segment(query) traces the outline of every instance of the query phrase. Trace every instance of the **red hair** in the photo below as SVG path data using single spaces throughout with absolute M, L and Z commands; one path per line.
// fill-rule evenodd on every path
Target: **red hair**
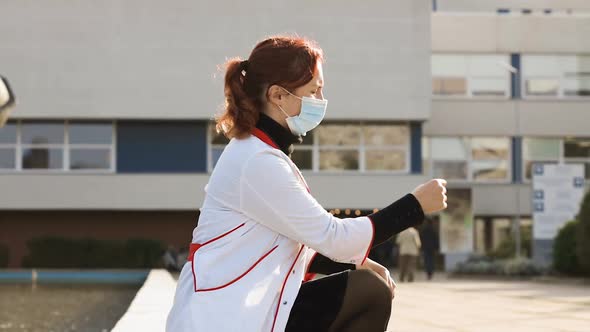
M 233 58 L 226 62 L 225 85 L 225 110 L 216 120 L 216 132 L 223 132 L 227 138 L 244 138 L 249 135 L 259 119 L 259 115 L 266 102 L 268 88 L 275 84 L 291 90 L 304 85 L 311 81 L 315 73 L 318 61 L 323 61 L 323 52 L 315 42 L 305 38 L 281 36 L 274 36 L 259 42 L 252 51 L 247 61 L 247 65 L 243 66 L 241 58 Z

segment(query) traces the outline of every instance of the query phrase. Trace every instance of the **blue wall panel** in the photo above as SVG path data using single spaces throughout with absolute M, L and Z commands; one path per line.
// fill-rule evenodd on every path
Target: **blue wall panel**
M 207 172 L 207 122 L 185 121 L 117 121 L 117 173 L 141 173 L 145 172 L 156 173 L 168 173 Z
M 410 148 L 411 150 L 411 174 L 421 174 L 422 172 L 422 122 L 413 122 L 410 124 L 411 140 Z

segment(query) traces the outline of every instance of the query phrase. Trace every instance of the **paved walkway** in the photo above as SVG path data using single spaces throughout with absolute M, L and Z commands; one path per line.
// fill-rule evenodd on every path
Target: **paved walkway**
M 426 281 L 420 271 L 418 280 L 412 283 L 404 283 L 397 281 L 396 297 L 393 303 L 393 311 L 388 330 L 395 332 L 430 332 L 457 331 L 496 332 L 516 331 L 520 332 L 531 331 L 539 332 L 552 331 L 573 331 L 586 332 L 590 331 L 590 285 L 572 284 L 562 282 L 493 281 L 450 279 L 438 274 L 433 281 Z M 393 271 L 394 279 L 399 275 Z
M 520 332 L 533 331 L 537 332 L 562 331 L 590 332 L 590 285 L 555 282 L 469 280 L 465 279 L 449 279 L 443 274 L 436 275 L 433 281 L 425 281 L 423 274 L 419 271 L 417 281 L 410 283 L 397 281 L 398 286 L 393 304 L 393 311 L 388 330 L 392 332 L 446 332 L 451 331 L 468 332 Z M 153 270 L 126 313 L 114 328 L 114 332 L 139 331 L 164 331 L 165 320 L 171 306 L 175 288 L 175 280 L 164 270 Z M 393 270 L 392 274 L 396 279 L 397 273 Z

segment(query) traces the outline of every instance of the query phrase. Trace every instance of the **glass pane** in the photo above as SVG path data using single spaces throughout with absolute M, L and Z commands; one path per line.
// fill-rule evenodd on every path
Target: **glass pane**
M 217 133 L 215 127 L 215 125 L 210 125 L 210 130 L 211 144 L 214 144 L 225 145 L 229 143 L 229 139 L 226 138 L 223 133 Z
M 72 144 L 112 144 L 113 128 L 113 124 L 106 122 L 108 123 L 71 123 L 68 125 L 69 135 L 69 142 Z
M 560 149 L 560 144 L 561 144 L 559 139 L 541 138 L 523 138 L 523 157 L 525 160 L 532 159 L 559 159 Z
M 224 149 L 222 148 L 212 148 L 211 152 L 212 164 L 212 168 L 215 168 L 215 166 L 219 159 Z
M 498 159 L 502 159 L 509 160 L 510 140 L 506 138 L 489 138 L 477 137 L 472 139 L 471 143 L 472 145 L 472 160 Z
M 70 169 L 110 169 L 111 163 L 111 153 L 110 149 L 70 149 Z
M 22 124 L 22 144 L 64 144 L 64 123 L 26 123 L 26 122 Z
M 561 62 L 559 56 L 530 55 L 522 55 L 522 69 L 524 77 L 535 77 L 544 76 L 557 77 L 561 76 L 562 68 Z
M 542 163 L 557 164 L 557 161 L 545 160 L 547 161 L 524 161 L 525 173 L 525 178 L 529 180 L 532 179 L 532 165 L 535 163 Z
M 0 144 L 12 144 L 16 143 L 17 129 L 16 123 L 6 123 L 4 127 L 0 129 Z
M 437 178 L 452 179 L 467 179 L 467 163 L 464 161 L 433 161 L 433 177 Z
M 472 164 L 473 180 L 503 180 L 508 179 L 508 162 L 504 160 L 479 160 L 477 161 L 473 161 Z
M 291 155 L 292 160 L 297 166 L 300 170 L 311 170 L 312 168 L 312 151 L 310 150 L 295 149 Z
M 473 96 L 505 96 L 508 94 L 509 84 L 509 80 L 507 76 L 505 79 L 485 78 L 473 78 L 470 82 L 470 86 Z
M 320 170 L 359 170 L 359 154 L 358 150 L 321 150 L 320 153 Z
M 321 125 L 316 129 L 319 140 L 319 145 L 340 145 L 338 146 L 347 145 L 360 145 L 360 129 L 358 125 L 348 124 L 330 124 L 328 125 Z
M 557 96 L 558 93 L 559 83 L 557 79 L 526 79 L 526 94 L 536 96 Z
M 564 94 L 567 96 L 590 96 L 590 77 L 578 77 L 574 78 L 568 78 L 563 80 L 564 88 Z
M 457 95 L 466 95 L 467 91 L 467 83 L 466 78 L 454 78 L 446 77 L 448 78 L 438 77 L 433 77 L 433 94 L 438 95 L 444 95 L 448 96 Z
M 365 152 L 366 160 L 366 170 L 405 170 L 406 166 L 406 152 L 401 150 L 391 150 L 387 151 L 377 150 L 368 150 Z
M 14 148 L 0 148 L 0 169 L 15 169 L 16 167 L 16 149 Z
M 590 138 L 566 138 L 564 142 L 564 156 L 567 158 L 590 158 Z
M 408 143 L 409 139 L 409 127 L 406 125 L 367 125 L 363 127 L 364 141 L 366 146 L 398 145 L 404 145 Z
M 22 165 L 22 169 L 63 169 L 63 149 L 57 148 L 48 149 L 44 148 L 23 148 Z
M 467 57 L 463 55 L 441 54 L 434 54 L 431 56 L 432 74 L 433 77 L 446 76 L 459 76 L 463 77 L 467 76 Z
M 431 139 L 431 147 L 432 159 L 454 160 L 458 160 L 465 161 L 467 158 L 467 146 L 466 142 L 463 138 L 455 137 L 436 137 Z
M 467 57 L 468 71 L 470 76 L 479 76 L 503 78 L 506 80 L 508 79 L 508 72 L 505 68 L 505 65 L 509 65 L 510 61 L 509 57 L 506 55 L 472 55 Z

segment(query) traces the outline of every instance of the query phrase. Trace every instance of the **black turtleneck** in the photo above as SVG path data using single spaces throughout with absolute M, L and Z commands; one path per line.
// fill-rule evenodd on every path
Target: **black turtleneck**
M 302 143 L 303 139 L 300 135 L 294 135 L 290 130 L 284 127 L 269 116 L 262 112 L 261 111 L 256 127 L 265 132 L 279 147 L 287 156 L 291 157 L 294 147 L 293 146 L 294 143 Z
M 416 226 L 421 224 L 424 218 L 424 214 L 421 205 L 413 194 L 409 193 L 403 197 L 375 213 L 368 215 L 372 222 L 374 227 L 374 234 L 372 248 L 386 241 L 395 235 L 410 227 Z M 261 112 L 256 127 L 266 133 L 279 147 L 284 153 L 290 157 L 294 149 L 293 144 L 303 142 L 302 136 L 292 134 L 290 130 L 284 127 L 269 116 Z M 311 263 L 308 272 L 313 272 L 325 274 L 329 274 L 350 269 L 355 269 L 355 265 L 335 262 L 320 254 L 317 254 Z

